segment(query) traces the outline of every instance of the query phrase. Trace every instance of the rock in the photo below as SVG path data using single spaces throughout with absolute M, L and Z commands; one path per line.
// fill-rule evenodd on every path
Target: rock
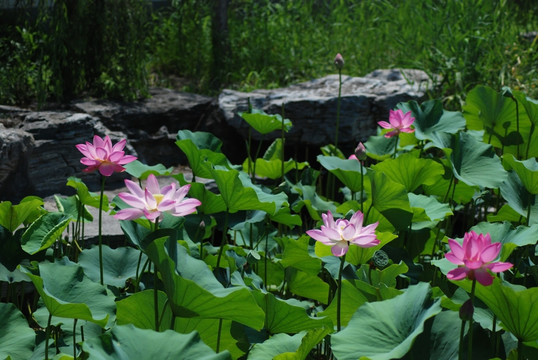
M 137 102 L 130 103 L 106 101 L 90 101 L 73 103 L 73 109 L 99 118 L 108 129 L 119 131 L 126 134 L 129 141 L 139 155 L 141 161 L 150 165 L 161 163 L 166 166 L 170 166 L 180 163 L 179 158 L 182 154 L 175 144 L 176 135 L 179 130 L 187 129 L 193 131 L 219 131 L 220 125 L 214 115 L 217 110 L 216 100 L 210 97 L 160 88 L 155 88 L 150 91 L 151 97 Z
M 0 123 L 0 201 L 7 200 L 16 200 L 18 194 L 29 194 L 30 188 L 30 180 L 27 175 L 28 163 L 28 159 L 35 145 L 32 135 L 24 131 L 17 129 L 7 129 Z
M 220 109 L 227 123 L 238 130 L 246 138 L 248 125 L 237 113 L 247 111 L 249 98 L 253 108 L 262 110 L 271 114 L 280 114 L 284 111 L 285 117 L 292 121 L 293 127 L 286 136 L 286 143 L 291 143 L 318 146 L 334 143 L 337 111 L 339 75 L 330 75 L 322 78 L 275 90 L 257 90 L 247 93 L 224 89 L 218 100 Z M 345 146 L 353 149 L 358 141 L 365 141 L 371 135 L 377 134 L 377 121 L 388 119 L 389 110 L 399 103 L 412 100 L 421 101 L 427 89 L 432 87 L 432 82 L 425 72 L 418 70 L 377 70 L 363 77 L 342 76 L 340 116 L 339 147 Z M 276 132 L 265 139 L 273 139 L 280 135 Z M 257 139 L 261 139 L 260 133 L 252 135 Z

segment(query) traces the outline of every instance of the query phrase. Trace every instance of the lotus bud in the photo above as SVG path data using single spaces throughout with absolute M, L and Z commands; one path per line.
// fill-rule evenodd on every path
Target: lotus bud
M 344 64 L 344 60 L 341 54 L 339 53 L 335 56 L 334 63 L 335 65 L 339 70 L 343 68 Z
M 358 160 L 363 161 L 367 159 L 366 150 L 366 149 L 363 143 L 361 141 L 357 146 L 354 152 L 354 153 Z
M 459 315 L 460 319 L 464 321 L 468 321 L 472 319 L 474 311 L 474 307 L 472 302 L 470 298 L 460 307 L 459 311 Z

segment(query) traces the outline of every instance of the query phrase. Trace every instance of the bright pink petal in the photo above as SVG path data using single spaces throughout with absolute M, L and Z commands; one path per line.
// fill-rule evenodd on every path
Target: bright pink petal
M 447 278 L 450 280 L 459 280 L 464 279 L 467 275 L 468 271 L 469 270 L 464 267 L 459 267 L 452 270 L 447 273 Z
M 460 244 L 455 240 L 451 239 L 449 239 L 448 242 L 449 246 L 454 257 L 455 257 L 460 260 L 460 263 L 463 259 L 465 254 L 464 250 Z
M 416 130 L 415 129 L 407 128 L 401 128 L 400 131 L 403 132 L 408 133 L 412 133 Z
M 478 282 L 484 286 L 488 286 L 492 284 L 494 277 L 484 269 L 479 269 L 474 271 L 474 277 Z
M 161 212 L 159 211 L 153 211 L 151 212 L 147 210 L 143 210 L 145 217 L 149 220 L 153 222 L 161 215 Z
M 387 129 L 392 129 L 393 127 L 392 125 L 385 121 L 379 121 L 378 124 L 381 127 Z
M 396 136 L 398 135 L 400 131 L 398 130 L 394 130 L 389 132 L 384 135 L 385 138 L 392 138 L 390 137 Z
M 200 201 L 196 199 L 187 199 L 178 206 L 175 207 L 174 211 L 174 215 L 177 216 L 185 216 L 189 214 L 193 213 L 196 211 L 196 207 L 201 205 Z
M 135 161 L 138 158 L 135 156 L 130 155 L 126 155 L 122 157 L 118 162 L 119 165 L 124 165 L 131 162 Z
M 462 265 L 464 264 L 462 260 L 456 256 L 455 255 L 453 252 L 450 252 L 445 254 L 445 258 L 452 263 L 458 265 Z
M 351 240 L 351 242 L 361 247 L 366 248 L 377 246 L 377 245 L 381 242 L 377 239 L 375 234 L 369 234 L 365 235 L 360 235 L 360 236 L 356 238 Z
M 496 263 L 491 263 L 484 266 L 493 272 L 497 273 L 505 271 L 513 267 L 513 264 L 512 264 L 508 262 L 494 262 Z
M 464 264 L 467 268 L 472 269 L 477 269 L 481 268 L 484 264 L 483 262 L 479 260 L 477 261 L 472 260 L 464 259 Z
M 486 246 L 482 251 L 480 257 L 483 262 L 486 263 L 490 262 L 496 259 L 502 247 L 502 243 L 493 243 L 493 244 Z
M 334 239 L 335 241 L 339 241 L 341 237 L 339 232 L 333 228 L 325 227 L 326 226 L 321 226 L 321 230 L 322 232 L 326 237 L 330 239 Z
M 99 172 L 104 176 L 110 176 L 115 172 L 120 172 L 122 171 L 117 171 L 117 165 L 112 163 L 104 163 L 100 166 L 99 167 Z
M 126 144 L 126 139 L 123 139 L 121 140 L 113 146 L 112 146 L 111 150 L 114 152 L 118 151 L 122 151 L 124 148 Z

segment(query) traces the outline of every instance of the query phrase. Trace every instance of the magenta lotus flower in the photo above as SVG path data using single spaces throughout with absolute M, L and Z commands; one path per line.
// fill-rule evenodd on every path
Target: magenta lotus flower
M 395 111 L 390 110 L 389 121 L 390 123 L 383 121 L 378 122 L 378 125 L 386 129 L 392 129 L 392 131 L 386 133 L 384 136 L 388 138 L 399 135 L 402 132 L 411 133 L 415 131 L 411 126 L 415 119 L 411 115 L 411 111 L 404 114 L 402 110 L 399 109 Z
M 322 214 L 323 224 L 320 229 L 313 229 L 306 232 L 312 238 L 326 245 L 332 246 L 331 251 L 335 256 L 342 256 L 347 253 L 350 243 L 365 248 L 376 246 L 380 243 L 375 234 L 375 230 L 379 222 L 363 227 L 363 213 L 358 211 L 353 215 L 349 221 L 345 219 L 339 219 L 335 221 L 330 211 L 325 214 Z
M 150 221 L 155 222 L 163 212 L 168 212 L 174 216 L 184 216 L 195 212 L 197 206 L 201 205 L 200 201 L 196 199 L 184 199 L 190 189 L 190 185 L 185 185 L 176 190 L 176 184 L 174 183 L 166 186 L 161 189 L 155 176 L 151 173 L 147 179 L 146 186 L 144 190 L 136 183 L 130 180 L 125 179 L 125 183 L 130 193 L 123 192 L 118 194 L 119 198 L 132 207 L 120 210 L 113 216 L 120 220 L 133 220 L 141 217 L 145 217 Z
M 85 172 L 92 172 L 97 170 L 104 176 L 110 176 L 115 172 L 121 172 L 125 171 L 124 165 L 133 161 L 137 158 L 131 155 L 125 155 L 123 149 L 126 143 L 126 139 L 123 139 L 113 146 L 109 136 L 107 136 L 103 139 L 96 134 L 93 139 L 93 144 L 88 142 L 84 144 L 77 144 L 76 148 L 85 156 L 79 161 L 88 167 L 82 170 Z
M 446 259 L 459 266 L 459 267 L 448 272 L 447 278 L 451 280 L 460 280 L 466 278 L 477 281 L 485 286 L 491 285 L 494 278 L 487 270 L 497 273 L 502 272 L 511 268 L 513 264 L 506 262 L 493 262 L 497 257 L 502 247 L 502 243 L 491 243 L 491 238 L 489 234 L 477 234 L 472 231 L 464 235 L 463 245 L 452 239 L 448 240 L 451 251 L 445 255 Z

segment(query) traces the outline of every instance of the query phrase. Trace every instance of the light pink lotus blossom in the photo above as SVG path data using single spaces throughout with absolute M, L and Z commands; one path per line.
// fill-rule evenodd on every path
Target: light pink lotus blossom
M 347 253 L 350 243 L 365 248 L 372 247 L 377 245 L 381 242 L 376 238 L 375 230 L 379 222 L 363 227 L 363 213 L 358 211 L 352 216 L 350 220 L 344 219 L 340 219 L 334 220 L 332 213 L 329 210 L 326 214 L 322 214 L 323 224 L 320 229 L 312 229 L 305 232 L 314 239 L 326 245 L 332 246 L 331 251 L 335 256 L 342 256 Z
M 399 135 L 402 132 L 411 133 L 416 131 L 410 127 L 414 123 L 415 118 L 411 116 L 411 111 L 404 114 L 402 110 L 400 109 L 394 111 L 390 109 L 389 122 L 383 121 L 378 122 L 378 125 L 386 129 L 392 129 L 392 131 L 386 133 L 384 136 L 388 138 Z
M 126 143 L 126 139 L 123 139 L 113 146 L 109 136 L 107 136 L 103 139 L 96 134 L 93 139 L 93 144 L 88 142 L 84 144 L 77 144 L 76 148 L 85 156 L 79 161 L 88 167 L 82 170 L 85 172 L 92 172 L 97 170 L 104 176 L 110 176 L 115 172 L 121 172 L 125 171 L 124 165 L 133 161 L 137 158 L 131 155 L 125 155 L 123 149 Z
M 448 272 L 447 277 L 450 280 L 460 280 L 466 278 L 477 281 L 485 286 L 491 285 L 494 278 L 487 270 L 497 273 L 502 272 L 511 268 L 513 264 L 506 262 L 493 262 L 497 257 L 502 247 L 502 243 L 491 243 L 491 238 L 489 234 L 477 234 L 473 231 L 465 233 L 462 245 L 452 239 L 448 240 L 451 251 L 445 254 L 446 259 L 459 266 L 455 269 Z
M 132 207 L 120 210 L 113 216 L 120 220 L 133 220 L 141 217 L 145 217 L 150 221 L 155 222 L 163 212 L 168 212 L 174 216 L 185 216 L 196 211 L 196 207 L 202 204 L 198 199 L 184 199 L 190 188 L 189 184 L 176 189 L 176 183 L 165 186 L 161 189 L 155 176 L 151 173 L 147 179 L 146 186 L 144 190 L 135 182 L 126 179 L 125 183 L 130 193 L 123 192 L 118 194 L 119 198 Z

